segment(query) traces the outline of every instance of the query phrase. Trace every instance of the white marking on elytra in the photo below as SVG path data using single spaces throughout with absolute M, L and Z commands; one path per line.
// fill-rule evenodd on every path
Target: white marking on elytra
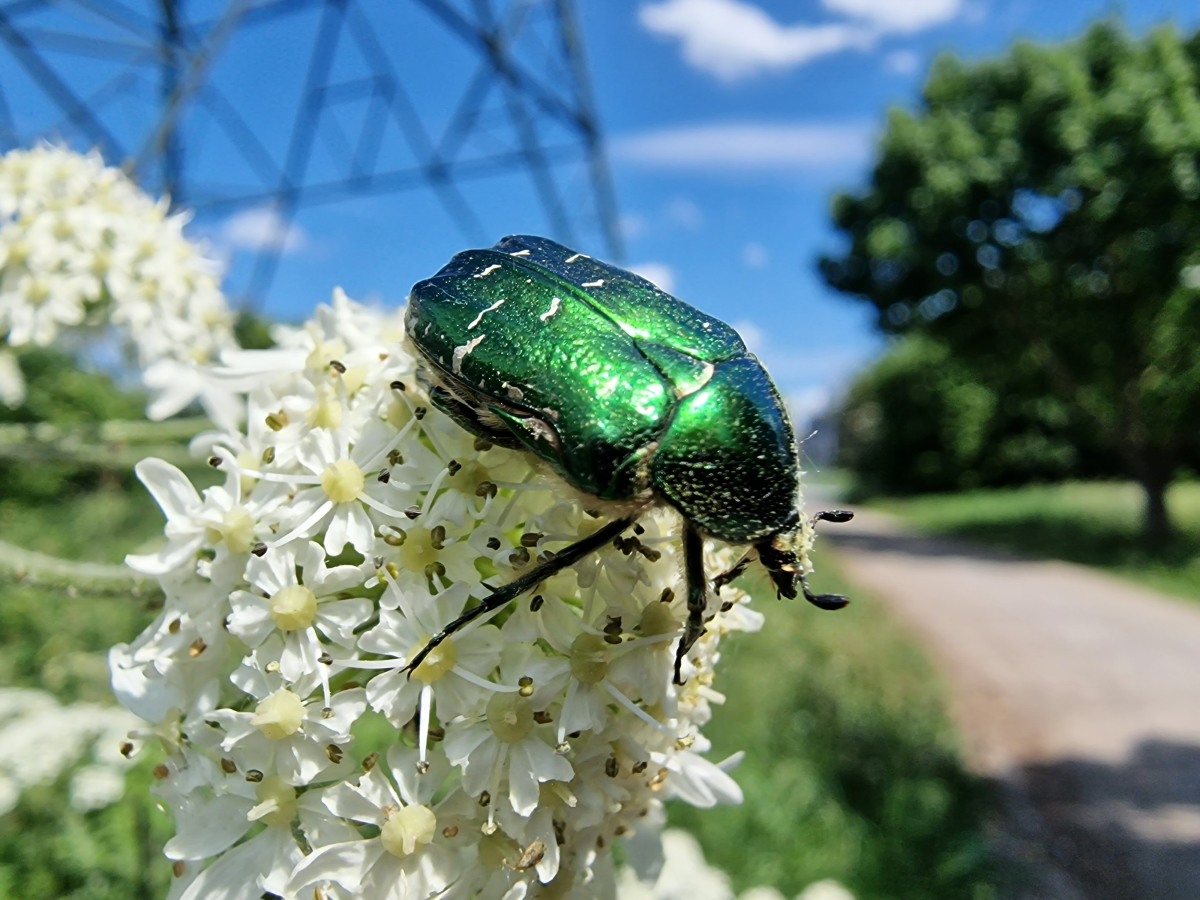
M 455 375 L 461 375 L 462 361 L 468 355 L 486 338 L 486 335 L 483 334 L 471 340 L 466 344 L 455 348 L 453 352 L 452 365 L 452 370 Z
M 472 330 L 479 325 L 485 315 L 490 312 L 494 311 L 500 307 L 507 301 L 504 297 L 487 308 L 481 311 L 475 319 L 467 326 L 468 330 Z
M 542 322 L 545 322 L 556 314 L 561 309 L 561 299 L 556 296 L 552 298 L 552 302 L 549 309 L 539 317 Z
M 570 264 L 575 262 L 580 259 L 587 259 L 591 257 L 581 253 L 576 253 L 565 260 L 565 264 Z
M 625 322 L 617 322 L 618 326 L 623 332 L 632 337 L 637 338 L 648 338 L 650 333 L 643 329 L 639 329 Z
M 528 249 L 524 249 L 522 250 L 510 253 L 509 255 L 515 257 L 527 257 L 531 255 L 531 251 Z
M 524 396 L 523 392 L 517 387 L 506 382 L 504 382 L 502 386 L 510 398 L 516 401 L 520 401 L 523 400 Z
M 706 362 L 702 362 L 702 367 L 699 379 L 694 383 L 689 385 L 685 388 L 681 386 L 675 387 L 675 394 L 678 400 L 682 398 L 698 391 L 706 385 L 712 378 L 716 369 L 713 364 Z
M 472 276 L 475 279 L 481 279 L 493 272 L 503 268 L 498 264 L 492 264 Z
M 604 283 L 605 283 L 604 279 L 598 279 L 594 281 L 582 283 L 581 286 L 583 288 L 598 288 L 603 287 Z

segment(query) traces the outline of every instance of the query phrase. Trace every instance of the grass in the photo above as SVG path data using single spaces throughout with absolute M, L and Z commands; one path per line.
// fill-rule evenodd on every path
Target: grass
M 1181 482 L 1172 486 L 1167 503 L 1177 530 L 1172 540 L 1161 544 L 1147 543 L 1141 536 L 1142 494 L 1135 484 L 1123 482 L 1074 482 L 912 497 L 870 500 L 870 506 L 902 517 L 925 532 L 959 536 L 1035 558 L 1064 560 L 1095 567 L 1177 596 L 1200 600 L 1200 482 Z
M 723 647 L 721 688 L 728 698 L 704 732 L 712 739 L 714 761 L 742 749 L 747 756 L 735 775 L 746 796 L 743 806 L 696 810 L 676 804 L 670 811 L 671 821 L 698 836 L 710 863 L 730 873 L 736 890 L 767 884 L 792 897 L 813 881 L 834 877 L 860 898 L 989 898 L 997 895 L 980 826 L 989 806 L 985 791 L 961 766 L 955 736 L 945 716 L 942 691 L 926 660 L 880 608 L 857 592 L 855 605 L 832 615 L 795 603 L 759 602 L 769 621 L 761 634 L 733 636 Z M 845 590 L 826 559 L 822 560 L 820 590 Z

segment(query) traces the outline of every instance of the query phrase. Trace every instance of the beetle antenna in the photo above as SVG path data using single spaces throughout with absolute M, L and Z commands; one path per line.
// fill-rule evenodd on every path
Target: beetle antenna
M 821 609 L 831 611 L 841 609 L 850 604 L 850 599 L 840 594 L 814 594 L 808 586 L 806 579 L 802 574 L 799 579 L 804 597 L 807 601 Z
M 828 521 L 834 523 L 844 523 L 850 521 L 854 515 L 853 511 L 842 509 L 820 511 L 813 515 L 810 521 L 810 526 L 814 526 L 821 521 Z

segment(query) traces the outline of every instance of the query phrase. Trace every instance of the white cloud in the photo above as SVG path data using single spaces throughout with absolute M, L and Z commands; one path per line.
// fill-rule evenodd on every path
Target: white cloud
M 793 171 L 861 164 L 870 157 L 875 126 L 857 123 L 746 123 L 729 122 L 677 127 L 618 137 L 610 142 L 610 150 L 615 160 L 655 167 L 698 170 L 752 170 Z
M 665 0 L 657 4 L 641 6 L 638 21 L 650 32 L 681 41 L 685 59 L 693 66 L 726 81 L 734 81 L 764 72 L 791 69 L 821 56 L 849 49 L 867 49 L 874 43 L 874 35 L 858 25 L 832 23 L 819 25 L 781 25 L 758 7 L 742 0 Z
M 673 223 L 690 230 L 696 230 L 704 224 L 704 215 L 699 206 L 687 198 L 677 198 L 669 203 L 666 211 L 668 219 Z
M 961 0 L 823 0 L 823 4 L 827 10 L 861 20 L 883 32 L 910 33 L 944 23 L 958 15 L 962 6 Z
M 871 50 L 885 34 L 908 34 L 949 21 L 963 11 L 963 0 L 823 0 L 824 9 L 847 18 L 841 21 L 784 25 L 749 0 L 664 0 L 639 7 L 639 22 L 648 32 L 681 42 L 684 59 L 692 66 L 729 83 L 764 73 L 784 71 L 801 66 L 815 59 L 848 50 Z
M 887 55 L 884 59 L 884 65 L 888 72 L 900 75 L 910 75 L 916 72 L 920 65 L 921 60 L 918 54 L 910 50 L 897 50 Z
M 673 269 L 666 264 L 655 262 L 646 262 L 630 266 L 630 270 L 653 283 L 665 292 L 672 293 L 675 286 L 675 274 Z
M 749 351 L 756 354 L 767 344 L 767 338 L 763 329 L 755 322 L 748 320 L 739 320 L 730 324 L 742 339 Z
M 798 432 L 797 437 L 802 440 L 806 437 L 814 419 L 828 410 L 834 397 L 830 387 L 825 385 L 816 385 L 788 393 L 784 398 Z
M 742 260 L 749 267 L 755 269 L 761 269 L 768 263 L 768 254 L 765 247 L 759 243 L 755 242 L 749 242 L 743 247 L 742 254 Z
M 622 213 L 619 218 L 618 226 L 622 237 L 627 241 L 631 241 L 639 237 L 646 232 L 648 224 L 644 216 L 634 213 Z
M 271 250 L 286 254 L 302 251 L 311 244 L 306 232 L 293 222 L 285 223 L 278 210 L 270 206 L 261 206 L 238 212 L 224 222 L 219 233 L 219 239 L 226 244 L 236 248 L 256 251 Z
M 833 395 L 850 381 L 857 372 L 880 352 L 880 347 L 873 343 L 862 346 L 831 346 L 806 343 L 798 337 L 784 334 L 771 322 L 760 324 L 755 320 L 739 319 L 731 324 L 755 355 L 759 357 L 777 385 L 786 397 L 797 396 L 819 385 Z

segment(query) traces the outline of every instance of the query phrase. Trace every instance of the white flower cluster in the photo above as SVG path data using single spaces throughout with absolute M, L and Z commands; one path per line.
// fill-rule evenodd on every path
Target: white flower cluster
M 106 806 L 122 797 L 127 760 L 111 752 L 137 720 L 127 712 L 114 707 L 87 703 L 61 705 L 50 695 L 39 690 L 0 687 L 0 815 L 14 809 L 22 793 L 32 787 L 51 783 L 68 771 L 73 771 L 69 786 L 69 801 L 72 807 L 84 812 Z
M 734 892 L 728 875 L 708 864 L 697 840 L 688 832 L 677 829 L 666 829 L 662 834 L 664 862 L 656 880 L 641 880 L 630 868 L 619 872 L 618 889 L 620 900 L 787 900 L 781 891 L 769 886 L 752 887 L 738 895 Z M 810 884 L 793 900 L 855 900 L 854 894 L 831 878 Z
M 28 344 L 46 346 L 58 341 L 65 330 L 117 328 L 147 386 L 158 395 L 148 410 L 154 419 L 171 415 L 205 392 L 196 372 L 223 350 L 237 346 L 232 335 L 233 316 L 221 292 L 216 267 L 184 237 L 185 215 L 169 215 L 166 202 L 150 199 L 117 169 L 107 167 L 97 153 L 86 155 L 45 144 L 30 150 L 14 150 L 0 157 L 0 335 L 11 348 Z M 10 358 L 0 358 L 0 400 L 20 402 L 22 382 Z
M 663 511 L 646 514 L 636 528 L 506 607 L 452 634 L 409 677 L 403 669 L 429 638 L 490 592 L 608 522 L 522 453 L 486 445 L 430 405 L 403 334 L 402 314 L 366 310 L 339 293 L 304 328 L 281 331 L 279 349 L 230 354 L 221 378 L 244 389 L 247 427 L 198 439 L 224 481 L 199 493 L 180 469 L 149 459 L 137 471 L 168 517 L 162 548 L 127 562 L 161 581 L 166 606 L 146 633 L 110 653 L 114 688 L 121 702 L 151 724 L 134 738 L 166 747 L 156 793 L 176 817 L 177 833 L 166 848 L 176 875 L 173 896 L 297 896 L 403 898 L 610 897 L 617 891 L 612 845 L 625 838 L 627 858 L 653 869 L 665 797 L 705 806 L 742 799 L 725 768 L 706 760 L 702 727 L 720 698 L 711 685 L 721 635 L 761 627 L 743 592 L 726 586 L 703 636 L 684 660 L 685 685 L 672 685 L 675 646 L 685 617 L 677 518 Z M 734 561 L 725 549 L 708 548 L 709 572 Z

